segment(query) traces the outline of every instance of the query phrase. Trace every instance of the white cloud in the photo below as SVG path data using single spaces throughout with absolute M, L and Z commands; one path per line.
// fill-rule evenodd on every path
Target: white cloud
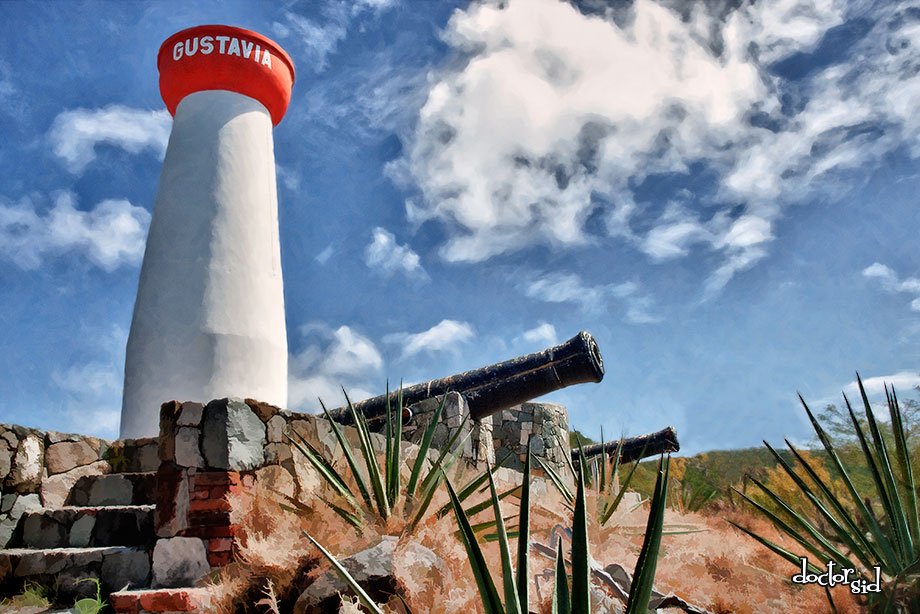
M 23 269 L 31 270 L 39 267 L 45 256 L 73 252 L 83 253 L 93 263 L 107 271 L 112 271 L 122 265 L 137 265 L 142 259 L 150 215 L 144 208 L 135 206 L 126 200 L 104 200 L 88 211 L 76 210 L 73 194 L 64 193 L 57 196 L 54 206 L 44 214 L 38 213 L 29 199 L 24 199 L 18 204 L 0 204 L 0 255 L 10 259 Z
M 522 289 L 526 296 L 539 300 L 552 303 L 577 303 L 585 312 L 595 313 L 607 310 L 612 302 L 622 303 L 626 308 L 625 318 L 628 322 L 639 324 L 657 322 L 661 320 L 651 313 L 652 302 L 650 298 L 639 293 L 639 285 L 635 282 L 590 286 L 586 284 L 579 275 L 571 273 L 552 272 L 531 276 L 523 282 Z
M 920 311 L 920 279 L 913 277 L 900 279 L 896 272 L 890 268 L 877 262 L 864 269 L 862 273 L 864 277 L 879 279 L 883 289 L 889 292 L 898 292 L 911 294 L 915 296 L 911 301 L 910 306 L 912 311 Z
M 288 403 L 291 408 L 314 412 L 320 409 L 318 398 L 330 409 L 344 404 L 342 386 L 353 401 L 375 396 L 373 389 L 379 384 L 376 379 L 383 365 L 383 360 L 374 342 L 347 326 L 341 326 L 334 330 L 322 323 L 315 323 L 300 330 L 315 341 L 299 353 L 290 357 L 288 384 L 289 388 Z
M 96 158 L 95 146 L 100 143 L 117 146 L 131 153 L 137 153 L 148 148 L 161 158 L 165 153 L 171 126 L 171 115 L 165 110 L 149 111 L 117 105 L 111 105 L 100 109 L 75 109 L 62 112 L 55 118 L 49 134 L 55 154 L 63 159 L 69 171 L 78 174 Z
M 458 58 L 431 76 L 428 94 L 400 164 L 391 164 L 391 176 L 413 180 L 419 191 L 406 202 L 407 218 L 416 225 L 428 220 L 442 221 L 449 235 L 439 254 L 448 261 L 480 261 L 537 244 L 564 247 L 600 241 L 586 231 L 587 220 L 601 209 L 611 240 L 626 240 L 655 261 L 687 257 L 696 243 L 721 254 L 722 260 L 705 283 L 706 296 L 713 296 L 736 274 L 763 260 L 785 207 L 819 193 L 832 197 L 847 190 L 843 175 L 877 165 L 885 154 L 903 145 L 920 155 L 920 117 L 910 103 L 920 97 L 920 74 L 910 68 L 920 62 L 919 25 L 901 14 L 904 4 L 890 3 L 873 12 L 871 32 L 839 52 L 839 62 L 820 67 L 794 83 L 775 74 L 774 62 L 816 49 L 828 30 L 859 11 L 843 1 L 787 0 L 742 5 L 717 19 L 699 2 L 686 19 L 651 0 L 637 0 L 619 26 L 610 18 L 582 15 L 572 4 L 555 0 L 513 0 L 475 3 L 453 14 L 443 36 Z M 653 218 L 652 205 L 637 200 L 634 188 L 654 173 L 688 173 L 692 164 L 716 173 L 712 194 L 697 194 L 697 202 Z
M 530 345 L 542 347 L 551 346 L 558 343 L 557 331 L 553 325 L 542 321 L 536 328 L 525 331 L 517 340 L 519 342 L 524 342 Z
M 379 270 L 388 276 L 397 273 L 402 273 L 410 277 L 427 278 L 427 274 L 421 265 L 418 254 L 406 245 L 401 245 L 396 242 L 394 235 L 383 228 L 378 227 L 373 230 L 373 238 L 370 244 L 365 248 L 365 262 L 371 268 Z
M 435 352 L 454 349 L 458 344 L 466 342 L 473 338 L 475 334 L 472 327 L 469 323 L 446 319 L 427 330 L 417 333 L 400 332 L 387 335 L 383 338 L 384 342 L 402 346 L 402 358 L 407 358 L 423 352 Z
M 396 0 L 358 0 L 354 3 L 340 0 L 328 0 L 320 5 L 320 15 L 314 19 L 292 11 L 284 11 L 284 22 L 273 22 L 271 27 L 274 34 L 278 37 L 284 39 L 295 36 L 305 55 L 309 66 L 316 72 L 322 72 L 327 67 L 328 57 L 335 52 L 340 42 L 345 39 L 354 19 L 366 10 L 376 14 L 397 4 Z
M 868 378 L 863 378 L 862 382 L 867 395 L 871 397 L 884 394 L 884 386 L 887 385 L 890 390 L 893 386 L 896 391 L 904 393 L 911 391 L 915 387 L 920 385 L 920 373 L 913 371 L 901 371 L 896 373 L 882 376 L 876 376 Z M 844 388 L 844 391 L 850 399 L 852 403 L 859 400 L 858 383 L 854 380 Z
M 321 265 L 325 265 L 334 253 L 335 249 L 333 244 L 330 244 L 326 247 L 314 257 L 314 260 Z

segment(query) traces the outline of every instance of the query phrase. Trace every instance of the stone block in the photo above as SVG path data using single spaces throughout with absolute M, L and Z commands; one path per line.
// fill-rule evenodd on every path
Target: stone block
M 537 435 L 531 435 L 530 439 L 530 443 L 531 449 L 532 454 L 541 456 L 544 455 L 545 448 L 543 438 Z
M 187 586 L 193 586 L 195 582 L 210 571 L 205 545 L 202 539 L 182 536 L 158 540 L 152 556 L 151 584 L 152 588 L 171 588 Z
M 177 426 L 200 426 L 204 410 L 204 406 L 202 403 L 192 402 L 186 402 L 181 404 L 181 412 L 177 422 Z
M 68 538 L 69 547 L 76 548 L 88 547 L 90 543 L 93 529 L 95 525 L 95 516 L 87 514 L 79 518 L 71 525 Z
M 292 447 L 290 444 L 276 443 L 269 443 L 265 449 L 265 462 L 269 464 L 274 464 L 278 465 L 286 463 L 292 459 Z M 298 450 L 297 454 L 301 454 Z
M 163 463 L 157 473 L 156 488 L 156 508 L 154 518 L 155 530 L 157 537 L 171 537 L 188 527 L 189 482 L 186 470 L 171 463 Z
M 57 521 L 48 513 L 41 513 L 36 511 L 27 514 L 23 522 L 23 542 L 27 547 L 40 549 L 45 548 L 60 548 L 68 546 L 68 533 L 67 528 Z
M 176 401 L 169 401 L 161 404 L 159 415 L 159 431 L 157 439 L 157 454 L 159 462 L 175 462 L 175 436 L 177 427 L 177 423 L 181 412 L 181 404 Z M 133 447 L 138 453 L 143 444 L 136 439 Z M 126 442 L 126 448 L 128 448 L 128 442 Z
M 100 545 L 141 546 L 151 544 L 154 540 L 153 514 L 147 509 L 111 507 L 101 509 L 97 512 L 93 538 L 95 543 Z
M 199 468 L 204 466 L 204 460 L 201 455 L 200 450 L 200 429 L 193 427 L 179 427 L 175 439 L 175 461 L 177 465 L 184 467 L 192 467 Z
M 107 461 L 98 460 L 91 464 L 78 467 L 43 479 L 41 483 L 41 499 L 44 506 L 51 508 L 64 506 L 70 492 L 79 479 L 86 476 L 107 474 L 111 471 L 111 467 Z
M 136 440 L 130 451 L 126 445 L 126 456 L 128 460 L 127 467 L 127 471 L 140 473 L 156 471 L 160 463 L 158 448 L 158 440 L 154 438 L 148 438 L 141 440 Z
M 102 586 L 103 591 L 107 593 L 124 589 L 139 589 L 148 586 L 151 569 L 150 555 L 142 550 L 123 550 L 104 555 L 101 568 Z
M 275 415 L 268 420 L 266 424 L 267 426 L 267 442 L 276 442 L 278 443 L 283 442 L 284 428 L 286 425 L 285 419 L 279 415 Z
M 8 446 L 10 450 L 15 450 L 18 446 L 19 440 L 15 433 L 12 431 L 7 430 L 0 435 L 4 441 L 6 441 Z
M 279 465 L 269 465 L 256 471 L 256 480 L 261 484 L 265 485 L 274 490 L 292 497 L 296 495 L 295 481 L 291 474 L 283 467 Z
M 260 419 L 264 423 L 268 422 L 272 417 L 278 414 L 281 410 L 276 406 L 249 398 L 246 398 L 244 401 Z
M 36 492 L 41 484 L 43 466 L 44 444 L 43 439 L 36 434 L 30 433 L 21 439 L 13 459 L 12 466 L 6 481 L 6 485 L 9 489 L 22 493 Z
M 0 445 L 0 484 L 2 484 L 4 480 L 10 472 L 12 466 L 13 454 L 11 450 L 7 449 L 5 445 Z
M 266 442 L 266 432 L 265 425 L 246 403 L 238 399 L 214 400 L 205 407 L 202 431 L 202 449 L 206 463 L 210 467 L 239 471 L 261 467 L 264 463 L 264 446 Z
M 130 505 L 133 501 L 133 495 L 134 485 L 129 479 L 122 475 L 118 474 L 113 474 L 95 480 L 90 487 L 89 491 L 88 500 L 88 505 Z
M 76 467 L 91 464 L 99 460 L 98 452 L 93 450 L 85 441 L 65 441 L 51 444 L 45 451 L 45 462 L 50 475 L 66 472 Z

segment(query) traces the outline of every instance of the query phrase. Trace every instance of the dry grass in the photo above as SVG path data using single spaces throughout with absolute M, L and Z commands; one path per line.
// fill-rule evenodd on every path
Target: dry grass
M 724 522 L 727 517 L 776 542 L 789 544 L 764 519 L 729 509 L 719 515 L 682 514 L 669 510 L 665 518 L 670 528 L 704 528 L 706 532 L 664 536 L 655 587 L 665 593 L 671 592 L 716 614 L 818 614 L 830 611 L 823 590 L 817 586 L 799 587 L 788 582 L 795 568 Z M 283 611 L 288 612 L 310 577 L 328 568 L 303 535 L 306 530 L 340 559 L 360 551 L 377 542 L 382 534 L 399 535 L 406 521 L 396 518 L 385 526 L 372 525 L 359 534 L 321 502 L 308 502 L 314 511 L 308 518 L 280 510 L 280 497 L 257 485 L 250 493 L 231 497 L 233 522 L 244 528 L 239 537 L 240 560 L 217 573 L 212 588 L 218 613 L 272 611 L 268 605 L 252 606 L 264 597 L 269 579 Z M 436 495 L 426 519 L 410 534 L 400 536 L 393 563 L 411 611 L 438 614 L 479 612 L 482 608 L 464 547 L 456 535 L 457 527 L 452 513 L 438 519 L 433 512 L 449 501 L 443 487 Z M 603 530 L 591 526 L 591 554 L 602 566 L 617 562 L 631 572 L 638 556 L 648 512 L 646 504 L 632 511 L 619 510 Z M 535 482 L 531 537 L 548 544 L 553 527 L 571 527 L 571 518 L 554 489 Z M 530 574 L 537 577 L 530 610 L 549 613 L 549 595 L 553 585 L 546 574 L 553 562 L 533 554 Z M 837 587 L 833 593 L 839 614 L 855 614 L 862 611 L 845 587 Z M 493 571 L 500 573 L 498 545 L 486 543 L 482 549 Z M 512 497 L 502 502 L 505 516 L 518 513 Z M 473 518 L 480 523 L 493 517 L 489 508 Z M 438 562 L 431 565 L 421 547 L 436 553 Z M 389 612 L 403 612 L 394 600 L 383 609 Z M 358 612 L 356 605 L 343 603 L 342 612 Z M 502 491 L 514 484 L 500 479 L 497 487 Z M 484 493 L 469 500 L 466 507 L 484 499 Z

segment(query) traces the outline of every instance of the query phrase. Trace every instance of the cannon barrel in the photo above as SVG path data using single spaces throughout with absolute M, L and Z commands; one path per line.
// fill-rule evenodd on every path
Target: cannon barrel
M 676 433 L 670 426 L 662 430 L 651 434 L 623 439 L 620 462 L 624 463 L 665 453 L 678 452 L 680 448 Z M 590 458 L 602 454 L 614 454 L 620 441 L 614 441 L 601 444 L 594 444 L 582 447 L 586 458 Z M 572 462 L 578 463 L 579 453 L 578 449 L 572 449 Z
M 407 387 L 402 390 L 404 406 L 453 391 L 462 394 L 466 400 L 473 418 L 478 419 L 565 387 L 586 382 L 600 382 L 604 375 L 603 360 L 594 338 L 588 332 L 582 331 L 570 340 L 542 351 L 466 372 Z M 353 404 L 354 408 L 370 420 L 386 415 L 387 395 L 381 395 Z M 331 417 L 339 423 L 351 424 L 353 420 L 347 406 L 330 410 Z M 396 407 L 397 392 L 391 392 L 389 396 L 392 409 Z

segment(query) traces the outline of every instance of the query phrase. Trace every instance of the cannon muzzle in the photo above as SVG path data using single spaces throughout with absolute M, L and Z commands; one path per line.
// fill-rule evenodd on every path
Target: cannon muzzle
M 466 372 L 411 386 L 402 390 L 404 406 L 453 391 L 462 394 L 466 400 L 473 418 L 479 419 L 565 387 L 586 382 L 600 382 L 604 375 L 603 360 L 596 342 L 589 333 L 582 331 L 566 342 L 542 351 Z M 381 395 L 353 404 L 354 408 L 370 420 L 386 415 L 387 395 Z M 330 410 L 331 417 L 339 423 L 351 424 L 353 420 L 347 406 Z M 397 392 L 391 392 L 389 398 L 391 408 L 396 409 Z
M 662 430 L 651 434 L 623 439 L 622 444 L 620 462 L 625 463 L 666 453 L 674 453 L 679 451 L 680 447 L 675 430 L 670 426 Z M 594 444 L 582 447 L 586 458 L 590 458 L 602 454 L 613 455 L 621 442 L 614 441 L 601 444 Z M 579 458 L 579 449 L 571 449 L 573 463 L 577 463 Z

